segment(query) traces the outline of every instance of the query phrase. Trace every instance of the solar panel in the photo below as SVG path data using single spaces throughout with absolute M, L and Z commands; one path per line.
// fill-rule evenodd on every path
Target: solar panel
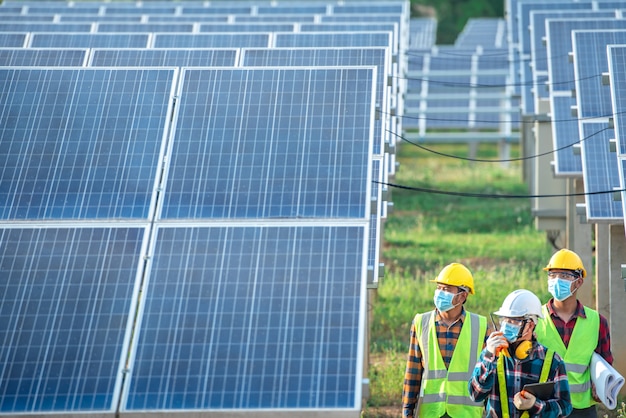
M 626 30 L 607 30 L 579 31 L 572 31 L 573 41 L 575 80 L 578 114 L 578 118 L 602 117 L 607 118 L 612 116 L 613 111 L 611 103 L 611 97 L 609 85 L 603 85 L 601 74 L 608 72 L 608 63 L 606 46 L 610 44 L 626 44 Z
M 530 28 L 531 38 L 531 58 L 530 69 L 525 73 L 531 75 L 532 79 L 532 86 L 529 80 L 525 81 L 526 88 L 525 97 L 532 98 L 531 103 L 526 102 L 525 109 L 533 114 L 539 107 L 538 103 L 540 99 L 544 99 L 549 97 L 548 81 L 548 59 L 547 46 L 544 42 L 546 34 L 546 20 L 552 18 L 609 18 L 615 16 L 615 11 L 583 10 L 561 10 L 559 11 L 531 11 L 530 16 L 531 24 Z
M 573 18 L 569 19 L 546 19 L 546 32 L 548 52 L 548 71 L 550 83 L 550 92 L 563 91 L 570 92 L 575 89 L 573 65 L 568 61 L 568 55 L 572 50 L 572 38 L 571 33 L 573 30 L 588 29 L 626 29 L 626 19 L 594 19 Z
M 166 134 L 175 70 L 171 69 L 0 68 L 0 93 L 9 100 L 0 101 L 0 144 L 4 157 L 1 162 L 3 175 L 0 181 L 0 219 L 10 220 L 113 219 L 146 219 L 150 216 L 163 141 Z
M 158 48 L 233 48 L 256 47 L 268 47 L 269 43 L 270 35 L 266 33 L 198 33 L 191 34 L 169 33 L 167 34 L 154 34 L 154 43 L 153 47 Z
M 50 48 L 131 48 L 144 48 L 148 46 L 150 34 L 132 33 L 49 33 L 40 32 L 32 34 L 29 47 Z
M 180 48 L 172 49 L 97 49 L 95 48 L 91 50 L 91 56 L 89 65 L 95 67 L 109 67 L 113 66 L 120 67 L 160 67 L 167 66 L 194 67 L 221 66 L 235 66 L 239 53 L 237 49 L 215 49 L 217 48 L 203 49 L 196 48 L 190 49 L 184 49 Z
M 374 46 L 393 47 L 392 32 L 365 32 L 319 32 L 297 33 L 275 33 L 274 47 L 357 47 Z
M 364 65 L 377 67 L 376 96 L 376 105 L 382 113 L 375 123 L 375 133 L 373 147 L 373 154 L 381 154 L 388 136 L 383 129 L 383 121 L 389 112 L 389 105 L 387 101 L 387 78 L 390 74 L 390 62 L 391 58 L 389 52 L 386 48 L 374 47 L 362 48 L 272 48 L 262 49 L 243 49 L 241 62 L 243 66 L 269 66 L 273 67 L 296 66 L 345 66 Z
M 118 22 L 114 23 L 98 23 L 97 26 L 96 31 L 100 33 L 114 33 L 135 32 L 139 33 L 152 32 L 162 32 L 160 33 L 174 32 L 183 33 L 188 32 L 190 33 L 194 31 L 194 25 L 191 23 L 182 23 L 173 21 L 166 23 L 122 23 Z
M 0 48 L 0 65 L 5 66 L 44 66 L 48 67 L 61 66 L 83 66 L 86 62 L 88 49 L 46 49 L 24 48 Z
M 571 113 L 571 108 L 575 103 L 575 99 L 569 95 L 563 96 L 551 95 L 552 126 L 554 149 L 554 172 L 556 176 L 563 175 L 567 176 L 578 175 L 582 174 L 582 165 L 580 156 L 575 153 L 572 145 L 578 143 L 579 139 L 578 120 Z
M 275 224 L 263 226 L 161 226 L 156 229 L 156 243 L 145 296 L 145 303 L 139 323 L 138 340 L 132 371 L 123 399 L 122 411 L 215 410 L 257 409 L 262 412 L 283 409 L 327 409 L 359 410 L 363 338 L 362 323 L 365 312 L 363 289 L 365 274 L 363 263 L 367 238 L 366 227 L 353 225 L 297 225 Z
M 607 46 L 609 67 L 610 85 L 614 118 L 614 122 L 617 144 L 617 151 L 620 158 L 626 157 L 626 118 L 623 117 L 626 113 L 626 45 L 617 45 L 611 46 Z M 621 187 L 625 189 L 624 173 L 622 169 L 620 172 Z M 623 197 L 622 201 L 626 201 Z
M 27 33 L 0 33 L 0 47 L 24 47 L 26 43 L 27 37 Z
M 10 23 L 0 23 L 0 32 L 67 32 L 88 33 L 92 31 L 92 25 L 89 23 L 53 23 L 31 22 L 14 22 Z
M 40 226 L 24 227 L 1 225 L 0 230 L 0 262 L 3 278 L 0 282 L 2 301 L 0 305 L 0 339 L 3 343 L 0 352 L 0 378 L 3 382 L 0 394 L 0 414 L 32 414 L 49 412 L 106 411 L 113 412 L 116 408 L 126 357 L 132 316 L 131 312 L 136 303 L 137 294 L 138 266 L 142 263 L 141 249 L 146 231 L 143 227 L 116 226 L 112 227 L 44 227 Z
M 96 15 L 79 15 L 75 14 L 69 15 L 59 14 L 61 15 L 57 15 L 60 22 L 114 22 L 118 23 L 127 22 L 134 22 L 138 23 L 142 22 L 143 16 L 137 15 L 138 16 L 126 15 L 112 15 L 108 16 Z M 151 16 L 148 17 L 148 21 L 152 22 Z
M 175 136 L 162 215 L 163 219 L 238 218 L 329 218 L 364 217 L 369 200 L 367 195 L 370 173 L 375 68 L 355 68 L 304 69 L 294 68 L 184 70 L 183 90 L 177 108 L 180 115 L 175 130 Z
M 201 23 L 199 26 L 199 32 L 216 33 L 241 32 L 295 32 L 295 23 L 226 23 L 222 24 L 212 23 Z
M 14 22 L 51 22 L 55 19 L 55 15 L 39 15 L 35 16 L 18 14 L 2 13 L 3 9 L 0 7 L 0 14 L 3 20 Z
M 613 198 L 611 193 L 592 194 L 592 193 L 609 191 L 619 187 L 619 174 L 616 153 L 610 151 L 610 140 L 615 137 L 613 129 L 607 129 L 607 123 L 585 121 L 581 123 L 581 154 L 583 169 L 583 176 L 585 192 L 589 194 L 585 196 L 586 204 L 586 216 L 589 221 L 615 221 L 623 219 L 622 202 Z

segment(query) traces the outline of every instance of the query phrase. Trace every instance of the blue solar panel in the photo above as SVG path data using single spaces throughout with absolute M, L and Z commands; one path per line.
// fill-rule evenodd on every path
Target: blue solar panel
M 214 3 L 211 6 L 205 7 L 183 6 L 181 10 L 182 15 L 191 15 L 210 14 L 233 15 L 248 15 L 252 14 L 252 6 L 248 5 L 237 5 L 237 6 Z
M 185 16 L 177 15 L 173 16 L 165 15 L 150 15 L 146 17 L 147 21 L 150 22 L 203 22 L 210 23 L 208 22 L 219 23 L 225 23 L 229 21 L 229 15 L 204 15 L 191 15 Z
M 125 22 L 135 22 L 137 23 L 142 22 L 143 16 L 139 15 L 135 16 L 129 15 L 119 16 L 121 15 L 113 16 L 91 15 L 58 15 L 59 22 L 114 22 L 118 23 Z M 148 17 L 148 21 L 152 22 L 151 16 Z
M 257 8 L 257 13 L 261 15 L 266 14 L 280 15 L 295 14 L 327 14 L 327 6 L 325 3 L 315 4 L 314 2 L 304 3 L 300 4 L 296 3 L 288 4 L 275 4 L 271 6 L 267 6 L 259 5 Z
M 146 229 L 134 227 L 17 227 L 9 228 L 5 226 L 0 229 L 0 264 L 2 268 L 0 316 L 0 338 L 2 345 L 0 352 L 0 379 L 2 383 L 0 394 L 0 414 L 33 414 L 47 412 L 110 412 L 115 411 L 128 348 L 128 335 L 132 322 L 130 314 L 136 302 L 137 292 L 136 283 L 138 266 L 142 264 L 141 249 Z
M 275 33 L 275 47 L 345 47 L 374 46 L 393 47 L 392 32 L 310 32 L 308 33 Z
M 88 33 L 92 31 L 92 25 L 89 23 L 53 23 L 31 22 L 14 22 L 10 23 L 0 23 L 0 32 L 65 32 Z
M 580 155 L 577 155 L 571 145 L 579 142 L 578 120 L 571 114 L 571 108 L 576 102 L 570 95 L 562 96 L 551 95 L 552 125 L 553 139 L 555 154 L 554 153 L 555 168 L 554 166 L 555 175 L 580 175 L 582 172 L 582 165 Z
M 626 19 L 575 19 L 546 19 L 546 33 L 548 48 L 548 69 L 551 92 L 558 91 L 564 91 L 571 92 L 575 87 L 574 81 L 575 77 L 573 65 L 568 61 L 568 55 L 572 50 L 572 38 L 571 31 L 579 29 L 626 29 Z
M 98 69 L 74 68 L 54 69 L 34 68 L 12 69 L 0 69 L 0 94 L 8 100 L 0 101 L 0 146 L 3 157 L 0 169 L 4 174 L 0 180 L 0 219 L 12 220 L 29 219 L 145 219 L 150 215 L 162 144 L 166 131 L 175 69 Z
M 365 65 L 377 67 L 376 97 L 377 106 L 382 112 L 382 116 L 375 123 L 375 136 L 373 146 L 373 154 L 382 154 L 387 135 L 383 130 L 382 120 L 389 113 L 389 106 L 387 102 L 387 78 L 390 74 L 390 55 L 387 48 L 293 48 L 246 49 L 242 51 L 242 66 L 267 66 L 276 67 L 299 66 L 346 66 Z
M 17 14 L 1 13 L 2 9 L 0 7 L 0 14 L 3 20 L 13 22 L 51 22 L 55 19 L 55 15 L 37 15 L 37 16 Z
M 367 195 L 371 173 L 370 167 L 375 69 L 362 67 L 349 69 L 306 69 L 294 68 L 185 70 L 182 94 L 177 105 L 179 114 L 163 206 L 162 218 L 231 218 L 326 218 L 366 217 Z
M 295 24 L 291 23 L 225 23 L 221 24 L 215 23 L 201 23 L 199 26 L 199 32 L 216 33 L 243 32 L 295 32 Z
M 201 67 L 214 66 L 235 66 L 239 54 L 237 49 L 184 49 L 180 48 L 172 49 L 154 49 L 92 49 L 89 65 L 94 67 L 127 66 L 152 67 L 159 66 Z
M 148 46 L 150 34 L 132 33 L 121 34 L 120 33 L 40 33 L 33 33 L 29 46 L 33 47 L 50 48 L 131 48 L 144 48 Z
M 620 157 L 626 157 L 626 117 L 625 119 L 626 112 L 626 46 L 623 45 L 619 46 L 607 46 L 609 66 L 610 82 L 615 131 L 617 142 L 617 151 Z M 625 188 L 624 173 L 620 172 L 622 188 Z M 626 201 L 626 199 L 621 200 Z
M 253 22 L 262 23 L 260 22 L 273 23 L 281 22 L 290 23 L 311 23 L 316 21 L 317 17 L 314 15 L 233 15 L 232 18 L 235 23 Z
M 613 112 L 609 85 L 603 85 L 601 75 L 608 72 L 607 45 L 612 44 L 626 44 L 626 30 L 595 30 L 591 31 L 573 31 L 573 41 L 574 61 L 578 114 L 579 118 L 602 117 L 609 118 Z
M 154 34 L 154 47 L 157 48 L 235 48 L 254 47 L 268 47 L 269 43 L 270 35 L 266 33 L 200 33 L 189 34 L 172 33 L 168 34 Z
M 0 47 L 24 47 L 26 43 L 27 37 L 27 33 L 0 33 Z
M 139 322 L 138 342 L 128 389 L 122 411 L 180 410 L 295 409 L 330 409 L 359 410 L 363 338 L 361 323 L 365 313 L 363 291 L 365 274 L 363 264 L 367 238 L 366 226 L 293 226 L 276 224 L 264 226 L 160 227 L 155 231 L 157 240 L 145 293 L 145 307 Z
M 614 138 L 614 130 L 607 129 L 607 123 L 583 121 L 581 125 L 581 153 L 583 169 L 584 188 L 586 193 L 591 193 L 609 191 L 620 187 L 619 174 L 616 153 L 610 151 L 610 139 Z M 623 220 L 622 204 L 620 200 L 615 200 L 612 193 L 603 193 L 601 194 L 590 194 L 586 196 L 586 211 L 587 219 L 592 221 Z
M 0 65 L 5 66 L 44 66 L 48 67 L 61 66 L 83 66 L 86 62 L 88 49 L 46 49 L 24 48 L 0 48 Z
M 194 27 L 193 23 L 182 23 L 173 21 L 166 23 L 138 23 L 98 23 L 96 31 L 100 33 L 114 33 L 135 32 L 139 33 L 152 32 L 159 32 L 163 33 L 170 32 L 174 32 L 183 33 L 188 32 L 190 33 L 194 31 Z

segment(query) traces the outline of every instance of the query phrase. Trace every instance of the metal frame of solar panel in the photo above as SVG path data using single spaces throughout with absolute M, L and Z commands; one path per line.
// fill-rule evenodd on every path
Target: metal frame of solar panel
M 614 120 L 615 138 L 617 142 L 618 164 L 618 169 L 620 181 L 620 190 L 626 189 L 626 121 L 624 117 L 626 113 L 626 74 L 623 72 L 626 67 L 626 45 L 608 45 L 607 50 L 609 69 L 609 74 L 612 104 L 614 115 Z M 624 222 L 626 225 L 626 192 L 622 191 L 621 195 L 622 211 L 625 217 Z
M 626 28 L 626 19 L 616 19 L 550 18 L 546 21 L 546 32 L 548 59 L 548 71 L 550 95 L 550 106 L 553 117 L 552 129 L 555 153 L 554 171 L 556 176 L 582 176 L 582 163 L 579 156 L 573 150 L 572 145 L 578 142 L 579 135 L 577 118 L 572 115 L 572 108 L 576 103 L 572 93 L 575 88 L 575 78 L 573 66 L 567 58 L 572 50 L 572 31 L 580 29 L 597 29 Z
M 573 57 L 575 76 L 577 111 L 581 136 L 581 153 L 585 191 L 590 194 L 586 196 L 586 216 L 588 220 L 610 222 L 623 221 L 621 202 L 615 200 L 611 193 L 595 195 L 595 192 L 609 191 L 619 188 L 619 177 L 616 154 L 611 149 L 611 140 L 614 136 L 614 131 L 609 126 L 609 120 L 612 116 L 611 94 L 609 86 L 603 84 L 601 75 L 608 72 L 607 45 L 626 43 L 626 30 L 576 30 L 572 32 Z

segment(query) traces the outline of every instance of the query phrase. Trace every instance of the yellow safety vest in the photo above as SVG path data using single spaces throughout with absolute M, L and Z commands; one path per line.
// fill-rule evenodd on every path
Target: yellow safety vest
M 496 368 L 497 371 L 499 392 L 501 407 L 501 418 L 510 418 L 508 396 L 506 384 L 506 373 L 504 369 L 504 355 L 500 355 L 497 361 Z M 548 349 L 541 369 L 539 383 L 543 383 L 547 382 L 554 354 L 554 350 Z M 528 411 L 524 411 L 520 417 L 524 418 L 530 417 Z
M 483 346 L 487 325 L 486 317 L 467 312 L 461 331 L 448 368 L 447 370 L 439 348 L 435 324 L 435 310 L 422 314 L 418 314 L 415 318 L 416 330 L 424 367 L 420 397 L 419 416 L 426 417 L 440 417 L 447 413 L 451 417 L 481 418 L 484 410 L 482 402 L 473 402 L 469 396 L 468 389 L 468 384 Z
M 542 309 L 544 318 L 539 320 L 535 331 L 539 342 L 557 352 L 564 360 L 570 389 L 573 408 L 580 409 L 589 407 L 597 403 L 592 399 L 590 368 L 591 357 L 598 343 L 599 325 L 600 321 L 598 312 L 588 307 L 584 307 L 586 318 L 578 317 L 567 349 L 550 316 L 547 306 L 545 304 Z

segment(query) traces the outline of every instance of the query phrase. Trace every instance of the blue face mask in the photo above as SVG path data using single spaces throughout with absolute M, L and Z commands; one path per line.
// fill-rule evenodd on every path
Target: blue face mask
M 511 343 L 515 342 L 518 338 L 520 332 L 521 326 L 512 324 L 507 322 L 503 322 L 501 325 L 500 330 L 503 334 L 503 335 L 509 343 Z
M 445 312 L 454 308 L 456 306 L 452 303 L 455 294 L 442 290 L 436 288 L 434 296 L 434 303 L 437 308 L 440 312 Z
M 571 285 L 574 281 L 563 280 L 565 279 L 554 278 L 556 279 L 548 279 L 548 290 L 551 295 L 558 301 L 562 301 L 566 299 L 572 295 L 571 289 Z

